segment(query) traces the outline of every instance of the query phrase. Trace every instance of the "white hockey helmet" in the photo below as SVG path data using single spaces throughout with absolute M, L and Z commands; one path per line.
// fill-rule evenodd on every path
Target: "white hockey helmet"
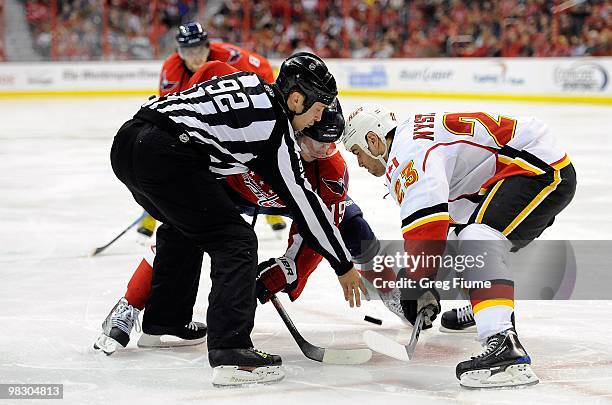
M 368 103 L 364 103 L 349 115 L 347 120 L 344 134 L 341 141 L 349 152 L 354 145 L 358 145 L 366 154 L 379 160 L 386 165 L 386 163 L 383 158 L 387 151 L 386 135 L 398 125 L 394 113 L 390 111 L 380 104 Z M 369 149 L 366 137 L 370 131 L 376 134 L 385 146 L 385 153 L 381 156 L 373 156 Z

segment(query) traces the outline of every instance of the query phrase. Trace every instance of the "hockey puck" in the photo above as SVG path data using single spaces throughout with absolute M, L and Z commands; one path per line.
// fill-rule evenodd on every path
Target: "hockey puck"
M 366 321 L 374 324 L 381 325 L 382 325 L 382 320 L 372 317 L 366 315 L 364 319 Z

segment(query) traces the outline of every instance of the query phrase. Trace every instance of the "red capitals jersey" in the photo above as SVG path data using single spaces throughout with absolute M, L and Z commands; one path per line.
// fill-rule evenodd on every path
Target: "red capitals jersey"
M 348 185 L 348 173 L 344 159 L 339 152 L 328 158 L 311 162 L 304 162 L 306 178 L 330 210 L 337 226 L 342 222 L 346 204 Z M 304 288 L 308 278 L 317 267 L 323 258 L 305 243 L 294 222 L 291 228 L 286 252 L 284 256 L 294 261 L 298 278 L 290 286 L 289 296 L 292 301 L 298 298 Z M 254 204 L 264 207 L 285 207 L 284 203 L 272 189 L 254 172 L 250 172 L 226 177 L 225 181 L 244 199 Z
M 316 160 L 312 162 L 304 162 L 305 174 L 308 181 L 320 196 L 322 200 L 330 209 L 337 225 L 341 220 L 344 213 L 344 203 L 346 199 L 348 187 L 348 173 L 344 159 L 339 152 L 326 159 Z M 266 207 L 284 208 L 285 204 L 271 187 L 262 181 L 259 175 L 251 171 L 250 172 L 229 176 L 225 179 L 232 189 L 244 199 L 255 205 Z
M 251 52 L 232 44 L 220 42 L 214 42 L 210 44 L 210 53 L 207 61 L 217 60 L 226 63 L 243 72 L 252 72 L 257 74 L 268 83 L 274 83 L 274 77 L 272 68 L 268 60 L 261 55 Z
M 243 49 L 235 45 L 219 42 L 214 42 L 210 44 L 210 52 L 207 62 L 215 61 L 219 61 L 230 65 L 239 71 L 252 72 L 257 74 L 269 83 L 273 83 L 274 79 L 273 72 L 269 61 L 265 58 L 255 53 Z M 159 94 L 162 96 L 171 93 L 187 90 L 192 85 L 189 85 L 193 72 L 189 71 L 181 58 L 177 52 L 167 58 L 163 65 L 160 77 L 159 88 Z
M 189 88 L 195 85 L 214 78 L 238 72 L 237 69 L 225 63 L 217 61 L 211 61 L 203 64 L 193 76 L 192 75 L 186 87 Z

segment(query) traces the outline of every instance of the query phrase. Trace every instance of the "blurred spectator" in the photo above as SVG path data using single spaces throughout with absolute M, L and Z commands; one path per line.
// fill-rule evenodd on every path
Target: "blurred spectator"
M 456 57 L 597 56 L 612 56 L 612 0 L 591 0 L 561 11 L 562 0 L 325 0 L 251 0 L 247 2 L 243 0 L 223 0 L 219 11 L 202 22 L 209 32 L 210 37 L 248 47 L 267 57 L 281 58 L 301 50 L 312 50 L 324 57 L 382 58 L 397 57 Z M 198 0 L 159 0 L 155 2 L 144 0 L 58 0 L 57 51 L 58 59 L 101 59 L 104 55 L 111 59 L 146 59 L 161 57 L 172 51 L 174 28 L 180 24 L 194 19 L 198 14 Z M 50 55 L 51 42 L 50 0 L 24 0 L 35 48 L 46 57 Z M 103 18 L 108 18 L 107 49 L 104 54 Z
M 61 60 L 101 60 L 104 53 L 104 17 L 107 24 L 106 40 L 108 47 L 107 58 L 116 60 L 127 59 L 152 59 L 158 49 L 166 43 L 164 35 L 180 24 L 195 17 L 197 13 L 194 0 L 159 0 L 155 2 L 144 0 L 57 0 L 55 38 L 57 58 Z M 26 17 L 33 35 L 33 47 L 45 57 L 51 57 L 52 48 L 52 35 L 51 0 L 25 0 Z

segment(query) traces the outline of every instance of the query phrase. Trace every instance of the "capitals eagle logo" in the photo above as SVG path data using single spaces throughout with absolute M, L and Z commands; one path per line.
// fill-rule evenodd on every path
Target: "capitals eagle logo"
M 342 177 L 338 178 L 338 180 L 333 180 L 322 178 L 323 182 L 331 192 L 340 196 L 344 196 L 346 192 L 347 186 L 347 177 L 348 173 L 345 167 L 344 172 Z

